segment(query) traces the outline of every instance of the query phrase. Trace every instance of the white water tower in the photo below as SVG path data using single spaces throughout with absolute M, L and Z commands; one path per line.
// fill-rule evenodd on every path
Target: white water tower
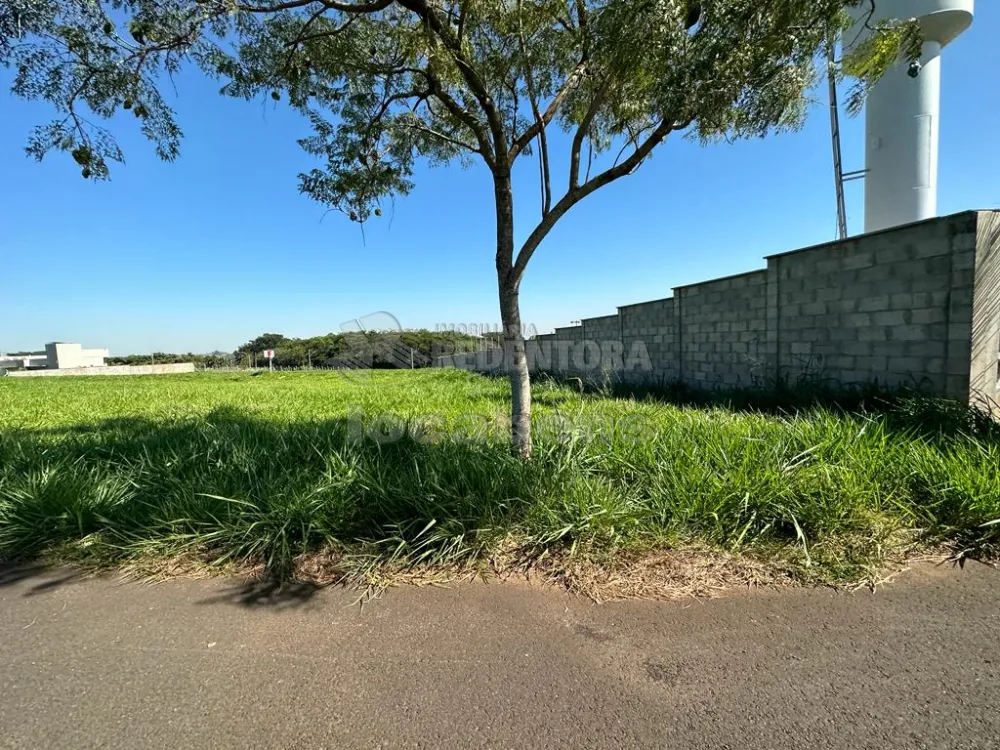
M 975 0 L 874 0 L 873 22 L 888 19 L 918 19 L 923 35 L 922 54 L 918 64 L 901 63 L 887 72 L 870 93 L 866 102 L 865 233 L 934 217 L 937 213 L 938 150 L 940 113 L 941 51 L 971 25 Z M 864 29 L 857 26 L 847 34 L 864 36 Z M 866 15 L 872 6 L 866 1 L 860 8 Z

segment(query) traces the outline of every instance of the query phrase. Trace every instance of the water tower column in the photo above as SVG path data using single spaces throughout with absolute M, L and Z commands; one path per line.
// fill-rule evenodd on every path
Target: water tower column
M 887 72 L 870 93 L 866 103 L 866 126 L 865 231 L 869 232 L 934 217 L 937 212 L 938 148 L 940 127 L 941 55 L 943 48 L 967 28 L 972 22 L 973 0 L 876 0 L 874 20 L 917 18 L 924 38 L 921 57 L 918 64 L 902 62 Z
M 937 181 L 940 96 L 940 43 L 928 42 L 923 45 L 922 68 L 914 80 L 903 65 L 889 71 L 868 99 L 866 114 L 866 144 L 865 231 L 868 232 L 934 217 L 937 211 Z

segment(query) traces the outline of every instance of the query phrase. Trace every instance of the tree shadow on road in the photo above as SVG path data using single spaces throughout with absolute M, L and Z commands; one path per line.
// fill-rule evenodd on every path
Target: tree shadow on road
M 261 581 L 251 580 L 227 585 L 219 592 L 196 603 L 200 605 L 229 604 L 251 609 L 265 609 L 286 610 L 299 608 L 310 603 L 324 586 L 310 582 L 288 582 L 273 578 Z
M 45 563 L 15 562 L 13 563 L 0 563 L 0 587 L 8 587 L 22 584 L 29 585 L 23 596 L 34 596 L 46 593 L 67 585 L 73 584 L 90 575 L 87 570 L 50 565 Z
M 266 609 L 285 610 L 299 608 L 310 603 L 324 586 L 318 583 L 282 581 L 274 577 L 263 580 L 250 579 L 227 583 L 213 595 L 198 601 L 197 605 L 231 604 L 250 609 Z M 64 587 L 95 577 L 97 573 L 84 567 L 64 567 L 45 563 L 17 562 L 0 564 L 0 588 L 21 586 L 24 590 L 22 596 L 29 597 L 47 594 Z

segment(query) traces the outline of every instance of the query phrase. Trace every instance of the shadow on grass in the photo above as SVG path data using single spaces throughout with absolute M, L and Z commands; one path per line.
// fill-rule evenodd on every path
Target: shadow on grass
M 350 549 L 367 559 L 426 553 L 455 561 L 480 552 L 478 539 L 493 529 L 505 529 L 524 516 L 524 509 L 550 479 L 539 466 L 524 464 L 511 457 L 505 441 L 489 438 L 448 440 L 439 434 L 419 432 L 403 421 L 338 419 L 285 423 L 257 419 L 230 408 L 219 408 L 202 417 L 171 422 L 134 418 L 111 419 L 88 425 L 0 432 L 0 559 L 30 561 L 45 552 L 69 546 L 70 558 L 100 565 L 143 555 L 166 558 L 178 555 L 263 566 L 269 581 L 232 589 L 223 598 L 246 606 L 285 605 L 314 595 L 311 586 L 286 584 L 300 556 L 321 549 Z M 14 569 L 5 575 L 13 582 L 21 574 Z
M 730 412 L 775 415 L 794 415 L 819 409 L 849 415 L 878 416 L 893 430 L 909 435 L 918 434 L 930 438 L 968 436 L 995 444 L 1000 443 L 1000 423 L 986 412 L 956 400 L 936 397 L 917 387 L 886 387 L 873 382 L 850 387 L 817 378 L 802 377 L 794 382 L 779 381 L 775 384 L 736 388 L 699 389 L 673 381 L 630 383 L 619 381 L 600 383 L 544 373 L 539 380 L 565 384 L 575 389 L 581 384 L 586 397 L 650 401 L 693 409 L 722 409 Z M 536 403 L 557 408 L 580 402 L 576 393 L 543 391 L 533 398 Z

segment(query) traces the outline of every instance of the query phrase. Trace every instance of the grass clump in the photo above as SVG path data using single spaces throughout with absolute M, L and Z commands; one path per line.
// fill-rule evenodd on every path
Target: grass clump
M 255 566 L 287 579 L 322 557 L 335 572 L 369 583 L 391 571 L 444 567 L 458 569 L 589 562 L 607 568 L 626 558 L 634 569 L 665 549 L 695 549 L 766 562 L 799 579 L 835 582 L 871 580 L 888 561 L 931 548 L 950 547 L 957 556 L 994 557 L 1000 548 L 1000 435 L 994 423 L 961 406 L 917 397 L 897 397 L 869 409 L 807 406 L 789 412 L 721 402 L 679 406 L 656 399 L 580 393 L 549 380 L 536 384 L 537 456 L 527 464 L 509 456 L 506 384 L 457 371 L 372 372 L 355 382 L 330 373 L 204 374 L 142 378 L 31 379 L 0 382 L 0 559 L 53 555 L 119 566 L 191 556 L 209 567 Z

